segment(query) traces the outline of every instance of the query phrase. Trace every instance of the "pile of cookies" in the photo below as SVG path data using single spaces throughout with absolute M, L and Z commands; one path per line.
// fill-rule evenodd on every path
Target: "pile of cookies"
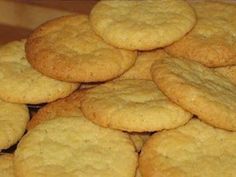
M 236 24 L 236 5 L 232 3 L 207 1 L 189 3 L 183 0 L 156 0 L 134 1 L 104 0 L 97 3 L 88 16 L 79 14 L 57 18 L 43 24 L 34 30 L 27 39 L 11 42 L 0 47 L 0 167 L 0 176 L 6 177 L 136 177 L 236 177 Z M 46 104 L 30 116 L 28 106 Z M 17 143 L 14 153 L 5 153 L 6 149 Z

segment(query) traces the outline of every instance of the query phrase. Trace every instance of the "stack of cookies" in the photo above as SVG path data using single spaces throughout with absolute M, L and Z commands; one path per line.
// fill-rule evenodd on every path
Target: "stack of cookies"
M 88 16 L 79 14 L 57 18 L 43 24 L 34 30 L 27 39 L 12 42 L 0 47 L 0 152 L 0 176 L 9 177 L 162 177 L 236 177 L 236 22 L 233 17 L 236 13 L 236 5 L 232 3 L 207 1 L 189 3 L 183 0 L 156 0 L 134 1 L 104 0 L 97 3 Z M 36 113 L 29 115 L 29 105 L 41 107 Z M 13 153 L 7 154 L 5 150 L 18 143 Z

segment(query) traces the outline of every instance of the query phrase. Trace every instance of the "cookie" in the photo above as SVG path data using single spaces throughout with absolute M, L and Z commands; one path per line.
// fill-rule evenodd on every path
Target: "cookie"
M 133 145 L 128 135 L 120 131 L 100 127 L 87 120 L 82 117 L 72 117 L 70 118 L 58 118 L 47 121 L 44 122 L 28 132 L 19 143 L 15 153 L 14 164 L 15 172 L 17 177 L 40 177 L 44 176 L 51 177 L 75 177 L 102 176 L 125 177 L 134 177 L 137 164 L 137 155 Z
M 14 177 L 13 162 L 13 156 L 14 158 L 13 154 L 0 154 L 0 177 Z
M 95 34 L 90 26 L 87 15 L 73 15 L 58 18 L 45 23 L 35 29 L 28 39 L 26 45 L 26 50 L 27 58 L 34 68 L 46 75 L 56 79 L 72 82 L 95 82 L 108 80 L 119 76 L 134 64 L 137 53 L 134 51 L 130 51 L 116 48 L 104 42 L 100 37 Z
M 191 4 L 195 10 L 198 18 L 198 20 L 196 25 L 191 32 L 190 32 L 182 39 L 167 47 L 166 51 L 173 56 L 177 57 L 181 57 L 199 62 L 206 66 L 211 67 L 215 67 L 231 65 L 236 64 L 236 37 L 235 39 L 236 31 L 236 23 L 234 17 L 236 14 L 236 5 L 228 3 L 222 2 L 209 2 L 205 1 L 203 2 L 193 3 Z
M 26 59 L 25 54 L 25 39 L 20 41 L 14 41 L 4 45 L 0 47 L 0 86 L 1 84 L 0 91 L 0 98 L 6 101 L 10 102 L 28 104 L 37 104 L 46 102 L 50 102 L 59 98 L 65 97 L 78 88 L 79 84 L 75 83 L 70 83 L 56 80 L 43 75 L 31 67 L 31 66 Z
M 216 71 L 220 73 L 230 80 L 232 83 L 236 84 L 236 66 L 228 66 L 224 67 L 221 67 L 215 68 L 215 72 Z
M 190 119 L 192 115 L 188 112 L 183 109 L 170 101 L 156 86 L 152 81 L 144 80 L 117 80 L 119 81 L 114 81 L 103 84 L 89 90 L 86 93 L 81 100 L 81 109 L 85 116 L 87 118 L 99 125 L 106 127 L 122 130 L 130 132 L 138 132 L 155 131 L 164 129 L 168 129 L 177 127 L 185 123 Z
M 39 124 L 47 120 L 53 119 L 57 117 L 66 116 L 81 116 L 83 115 L 80 109 L 80 101 L 81 97 L 85 94 L 86 90 L 81 91 L 81 90 L 77 91 L 76 91 L 69 96 L 50 103 L 46 105 L 40 109 L 38 111 L 31 119 L 28 123 L 27 126 L 27 130 L 30 130 Z
M 169 58 L 154 63 L 151 69 L 152 75 L 154 81 L 163 92 L 166 95 L 174 102 L 190 112 L 198 116 L 198 118 L 216 127 L 234 131 L 236 131 L 236 86 L 223 76 L 217 72 L 212 69 L 208 68 L 197 62 L 185 59 Z
M 118 78 L 116 78 L 120 80 L 123 79 L 139 79 L 152 80 L 151 74 L 150 71 L 151 65 L 156 61 L 169 56 L 163 49 L 159 49 L 157 50 L 145 52 L 140 52 L 134 65 L 128 71 L 123 74 Z
M 106 82 L 90 82 L 88 83 L 81 83 L 80 88 L 80 90 L 92 88 L 104 83 Z
M 0 151 L 4 149 L 6 149 L 15 144 L 23 135 L 24 134 L 27 122 L 29 119 L 29 115 L 27 107 L 25 105 L 9 103 L 4 101 L 0 100 Z
M 189 31 L 190 31 L 195 24 L 196 20 L 195 14 L 193 10 L 187 2 L 183 0 L 151 0 L 141 1 L 137 0 L 127 1 L 120 1 L 116 0 L 112 1 L 106 0 L 108 1 L 100 1 L 95 5 L 90 14 L 90 21 L 95 32 L 99 35 L 107 42 L 117 47 L 132 50 L 149 50 L 166 46 L 180 39 Z
M 147 141 L 143 148 L 139 161 L 139 168 L 143 177 L 154 177 L 158 176 L 169 177 L 218 177 L 220 176 L 225 177 L 234 177 L 236 173 L 235 163 L 236 165 L 236 132 L 231 132 L 211 127 L 197 119 L 193 119 L 184 126 L 173 130 L 164 131 L 154 135 Z
M 144 132 L 144 133 L 131 132 L 130 134 L 129 132 L 130 136 L 130 137 L 134 144 L 137 152 L 140 152 L 144 144 L 148 139 L 151 135 L 151 133 Z
M 27 130 L 30 130 L 35 127 L 39 124 L 45 121 L 53 119 L 60 117 L 77 116 L 82 116 L 83 114 L 80 109 L 80 101 L 82 97 L 86 92 L 86 89 L 82 90 L 80 90 L 73 93 L 69 96 L 67 97 L 48 104 L 41 108 L 31 119 L 28 123 L 27 126 Z M 130 137 L 133 142 L 137 152 L 140 152 L 143 145 L 150 135 L 150 133 L 138 133 L 132 132 L 134 133 L 130 133 Z

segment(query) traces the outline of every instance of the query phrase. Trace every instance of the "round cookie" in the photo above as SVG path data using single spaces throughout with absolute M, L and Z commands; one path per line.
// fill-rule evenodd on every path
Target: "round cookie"
M 0 151 L 4 149 L 6 149 L 15 144 L 23 135 L 24 134 L 27 122 L 29 119 L 29 115 L 27 107 L 24 105 L 18 104 L 8 103 L 4 101 L 0 100 Z
M 234 177 L 236 173 L 235 163 L 236 165 L 236 133 L 214 128 L 204 123 L 197 119 L 193 119 L 184 126 L 173 130 L 164 131 L 154 135 L 147 141 L 143 148 L 139 161 L 139 168 L 143 177 L 154 177 L 158 176 L 169 177 L 220 177 L 218 176 L 227 177 Z
M 70 83 L 56 80 L 43 75 L 31 67 L 31 66 L 26 59 L 25 54 L 25 39 L 20 41 L 14 41 L 0 47 L 0 86 L 1 84 L 0 91 L 0 98 L 4 100 L 9 102 L 29 104 L 37 104 L 46 102 L 50 102 L 59 98 L 65 97 L 78 88 L 79 84 L 75 83 Z
M 222 2 L 208 2 L 204 1 L 204 2 L 193 3 L 191 4 L 195 10 L 197 15 L 198 19 L 196 26 L 182 39 L 167 47 L 166 51 L 173 56 L 181 57 L 199 62 L 209 67 L 215 67 L 231 65 L 236 64 L 236 23 L 234 18 L 236 14 L 236 5 L 232 3 L 233 4 Z
M 163 49 L 159 49 L 157 50 L 145 52 L 140 52 L 135 63 L 133 67 L 132 67 L 127 71 L 119 77 L 117 79 L 121 80 L 122 79 L 139 79 L 152 80 L 152 79 L 150 71 L 151 65 L 156 61 L 169 56 Z
M 0 177 L 16 177 L 14 176 L 13 163 L 13 159 L 14 155 L 12 154 L 0 154 Z
M 155 131 L 164 129 L 168 129 L 177 127 L 185 123 L 190 119 L 192 115 L 188 112 L 183 109 L 170 101 L 156 86 L 152 81 L 144 80 L 118 80 L 116 81 L 109 82 L 88 90 L 81 100 L 81 109 L 85 116 L 87 118 L 99 125 L 106 127 L 123 130 L 130 132 L 138 132 Z
M 106 1 L 100 1 L 95 5 L 90 14 L 90 19 L 92 26 L 96 33 L 100 35 L 105 41 L 120 48 L 135 50 L 149 50 L 166 46 L 180 39 L 194 26 L 196 19 L 194 11 L 186 1 L 182 0 L 150 0 L 142 1 L 138 0 L 126 1 L 113 0 L 113 1 L 108 0 Z
M 57 101 L 50 103 L 46 105 L 40 109 L 38 111 L 31 119 L 28 123 L 27 126 L 27 130 L 30 130 L 39 124 L 43 122 L 48 120 L 53 119 L 60 117 L 77 116 L 75 117 L 82 116 L 84 115 L 81 111 L 80 106 L 80 101 L 82 97 L 86 92 L 86 89 L 82 90 L 80 90 L 73 93 L 69 96 L 65 98 L 57 100 Z M 131 139 L 133 142 L 137 152 L 140 152 L 143 145 L 150 135 L 150 133 L 135 133 L 133 132 L 129 134 Z
M 154 81 L 163 92 L 166 95 L 174 102 L 190 112 L 198 116 L 198 118 L 216 127 L 234 131 L 236 131 L 236 86 L 232 83 L 226 78 L 219 73 L 196 62 L 187 59 L 167 58 L 169 59 L 164 59 L 153 64 L 151 70 Z
M 14 164 L 15 173 L 17 177 L 79 177 L 103 176 L 124 177 L 134 177 L 137 164 L 137 155 L 133 145 L 128 135 L 120 131 L 100 127 L 87 120 L 82 117 L 72 117 L 70 118 L 59 118 L 47 121 L 44 122 L 28 132 L 19 143 L 15 153 Z
M 69 96 L 50 103 L 46 105 L 40 109 L 38 111 L 31 119 L 28 123 L 27 126 L 27 130 L 30 130 L 36 126 L 44 121 L 52 119 L 63 116 L 81 116 L 83 115 L 80 109 L 80 103 L 81 97 L 85 94 L 86 90 L 79 90 L 77 91 L 76 91 Z
M 74 82 L 95 82 L 108 80 L 119 76 L 134 64 L 137 53 L 134 51 L 130 51 L 116 48 L 104 42 L 100 37 L 95 34 L 90 26 L 87 15 L 73 15 L 71 16 L 67 16 L 55 19 L 43 24 L 37 28 L 33 32 L 29 37 L 26 44 L 26 50 L 27 58 L 34 68 L 46 75 L 56 79 Z
M 230 80 L 232 83 L 236 84 L 236 66 L 228 66 L 224 67 L 221 67 L 215 68 L 215 72 L 216 71 L 220 73 Z

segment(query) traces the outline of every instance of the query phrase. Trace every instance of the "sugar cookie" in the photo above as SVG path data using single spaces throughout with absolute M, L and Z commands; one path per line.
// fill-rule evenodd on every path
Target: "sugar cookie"
M 156 131 L 158 130 L 174 128 L 184 124 L 190 119 L 192 115 L 188 112 L 183 109 L 170 101 L 156 86 L 152 81 L 144 80 L 117 80 L 100 85 L 87 91 L 85 95 L 81 98 L 81 109 L 85 116 L 87 118 L 101 126 L 133 132 Z
M 181 57 L 199 62 L 209 67 L 214 67 L 225 66 L 229 65 L 236 64 L 236 23 L 234 18 L 236 15 L 236 5 L 232 3 L 203 1 L 205 2 L 191 3 L 194 8 L 196 12 L 198 19 L 197 23 L 193 30 L 187 34 L 184 38 L 178 41 L 166 48 L 166 51 L 172 55 L 177 57 Z
M 29 37 L 26 44 L 26 48 L 27 58 L 34 68 L 47 75 L 56 79 L 74 82 L 95 82 L 108 80 L 119 76 L 134 64 L 137 55 L 135 51 L 130 51 L 116 48 L 104 42 L 100 37 L 95 34 L 90 26 L 87 15 L 73 15 L 71 16 L 67 16 L 55 19 L 43 24 L 37 28 L 33 32 Z
M 139 168 L 143 177 L 154 177 L 158 176 L 169 177 L 220 177 L 218 176 L 227 177 L 234 177 L 236 173 L 235 163 L 236 165 L 236 133 L 214 128 L 204 123 L 197 119 L 193 119 L 184 126 L 173 130 L 164 131 L 154 135 L 145 144 L 139 160 Z
M 0 100 L 0 151 L 4 149 L 6 149 L 15 144 L 23 135 L 25 131 L 27 122 L 29 119 L 29 115 L 27 107 L 25 105 L 9 103 L 4 101 Z
M 36 104 L 54 101 L 59 98 L 65 97 L 78 88 L 79 84 L 75 83 L 71 83 L 59 81 L 48 77 L 43 75 L 31 67 L 31 66 L 26 59 L 25 54 L 25 39 L 20 41 L 14 41 L 0 47 L 0 98 L 6 101 L 10 102 L 28 104 Z
M 169 59 L 164 59 L 153 64 L 151 70 L 154 81 L 159 87 L 171 100 L 185 109 L 198 116 L 198 118 L 214 126 L 225 129 L 230 130 L 236 131 L 236 86 L 223 76 L 217 72 L 198 63 L 187 59 L 167 58 Z
M 70 118 L 58 118 L 47 121 L 44 122 L 28 132 L 19 143 L 15 153 L 14 164 L 15 173 L 17 177 L 40 177 L 44 176 L 51 177 L 89 177 L 93 176 L 134 177 L 137 164 L 137 155 L 133 145 L 128 135 L 120 131 L 100 127 L 87 120 L 82 117 L 72 117 Z
M 0 177 L 16 177 L 14 176 L 13 163 L 13 156 L 14 158 L 13 154 L 0 154 Z
M 137 0 L 127 1 L 111 0 L 100 1 L 95 5 L 90 14 L 90 19 L 92 26 L 96 33 L 100 35 L 105 41 L 120 48 L 135 50 L 149 50 L 166 46 L 180 39 L 195 25 L 196 19 L 194 11 L 186 1 L 182 0 L 147 0 L 143 1 Z
M 169 56 L 163 49 L 159 49 L 157 50 L 145 52 L 140 52 L 134 65 L 127 71 L 118 78 L 116 78 L 120 80 L 123 79 L 139 79 L 152 80 L 151 74 L 150 71 L 151 65 L 156 61 Z

